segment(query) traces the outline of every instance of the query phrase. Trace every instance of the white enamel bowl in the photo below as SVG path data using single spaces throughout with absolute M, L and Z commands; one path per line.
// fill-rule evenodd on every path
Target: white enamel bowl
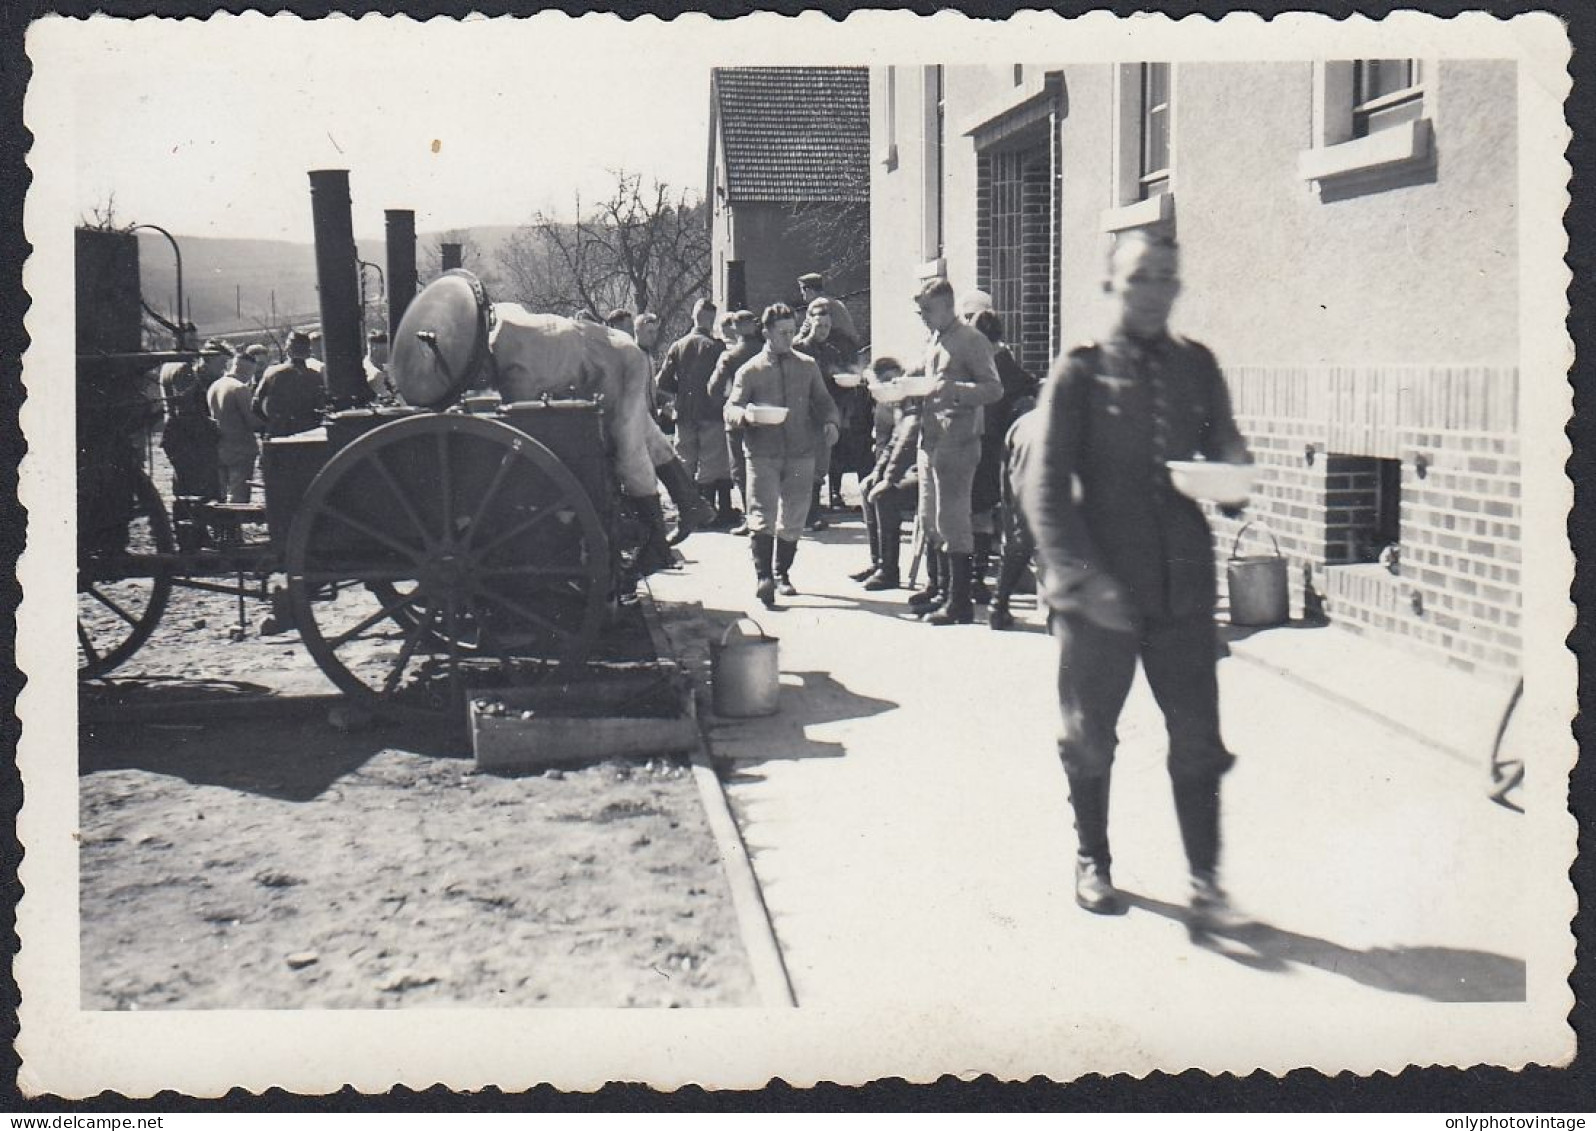
M 1221 505 L 1238 506 L 1247 503 L 1257 478 L 1255 465 L 1195 460 L 1191 461 L 1170 461 L 1167 465 L 1173 485 L 1183 494 L 1195 500 L 1212 502 Z
M 751 404 L 745 407 L 745 419 L 750 423 L 758 425 L 779 425 L 784 423 L 790 410 L 784 406 Z

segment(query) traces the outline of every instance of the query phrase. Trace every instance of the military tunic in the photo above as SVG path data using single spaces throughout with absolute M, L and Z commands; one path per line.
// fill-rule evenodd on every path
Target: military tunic
M 1234 422 L 1225 381 L 1211 352 L 1198 343 L 1166 335 L 1144 341 L 1122 334 L 1074 350 L 1056 365 L 1040 404 L 1043 457 L 1029 464 L 1018 490 L 1049 579 L 1042 595 L 1052 609 L 1072 608 L 1074 591 L 1094 571 L 1106 572 L 1128 590 L 1134 605 L 1144 617 L 1173 618 L 1210 615 L 1215 604 L 1216 580 L 1210 528 L 1198 504 L 1173 488 L 1166 463 L 1195 458 L 1244 463 L 1248 450 Z M 1073 492 L 1078 476 L 1080 499 Z

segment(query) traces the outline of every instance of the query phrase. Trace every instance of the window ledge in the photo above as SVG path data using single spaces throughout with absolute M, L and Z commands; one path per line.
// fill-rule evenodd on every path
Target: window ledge
M 1432 147 L 1432 128 L 1429 119 L 1422 118 L 1346 142 L 1302 151 L 1298 160 L 1299 178 L 1322 185 L 1336 186 L 1363 178 L 1401 171 L 1422 165 L 1429 160 Z
M 1101 225 L 1104 232 L 1112 233 L 1173 222 L 1174 200 L 1172 192 L 1165 192 L 1152 197 L 1115 208 L 1105 209 L 1101 214 Z
M 920 280 L 928 280 L 946 275 L 946 262 L 945 258 L 937 257 L 929 260 L 919 265 L 916 270 L 916 278 Z

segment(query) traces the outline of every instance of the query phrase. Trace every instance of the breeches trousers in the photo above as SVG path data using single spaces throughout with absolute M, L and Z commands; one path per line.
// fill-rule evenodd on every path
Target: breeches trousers
M 727 442 L 725 425 L 718 421 L 694 421 L 682 420 L 677 422 L 676 451 L 697 484 L 705 485 L 731 478 L 730 454 Z
M 1175 780 L 1216 780 L 1235 763 L 1219 735 L 1216 631 L 1211 616 L 1145 622 L 1140 632 L 1124 633 L 1102 628 L 1079 614 L 1054 614 L 1049 624 L 1058 646 L 1058 694 L 1063 726 L 1058 748 L 1065 769 L 1072 777 L 1099 778 L 1109 774 L 1117 744 L 1117 722 L 1134 679 L 1138 658 L 1165 721 L 1168 740 L 1167 766 Z
M 781 539 L 796 542 L 800 538 L 808 517 L 815 471 L 815 458 L 752 457 L 747 460 L 748 494 L 747 526 L 755 533 L 773 533 Z
M 982 448 L 979 436 L 955 442 L 944 438 L 932 450 L 922 450 L 920 457 L 920 516 L 922 528 L 932 545 L 953 554 L 970 554 L 974 548 L 971 503 L 972 483 Z

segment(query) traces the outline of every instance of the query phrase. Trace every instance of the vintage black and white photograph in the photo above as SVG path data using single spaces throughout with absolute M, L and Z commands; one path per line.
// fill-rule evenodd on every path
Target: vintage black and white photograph
M 1176 20 L 850 16 L 653 17 L 42 19 L 30 31 L 27 317 L 23 566 L 22 1052 L 24 1081 L 57 1094 L 446 1084 L 759 1083 L 1168 1071 L 1398 1071 L 1408 1065 L 1563 1063 L 1570 1055 L 1572 713 L 1564 238 L 1567 38 L 1554 18 Z

